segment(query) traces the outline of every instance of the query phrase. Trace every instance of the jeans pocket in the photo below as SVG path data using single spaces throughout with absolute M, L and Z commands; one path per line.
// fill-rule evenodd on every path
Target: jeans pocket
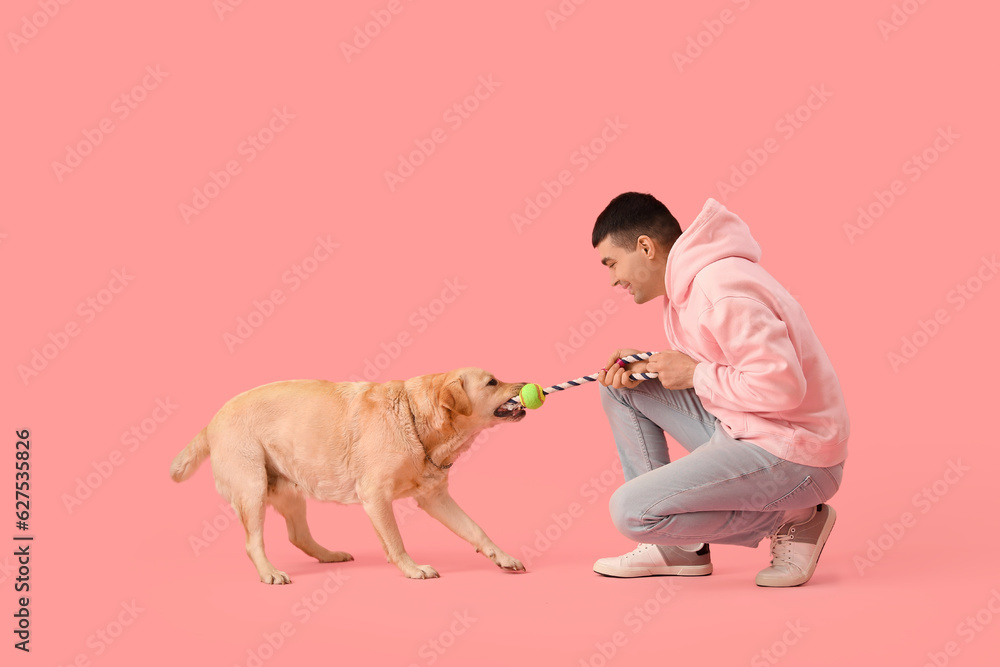
M 833 482 L 834 492 L 839 489 L 842 482 L 844 464 L 843 462 L 836 465 L 821 469 L 831 480 Z
M 807 475 L 802 481 L 787 493 L 764 506 L 761 511 L 773 511 L 795 509 L 799 509 L 822 503 L 825 499 L 824 494 L 811 475 Z

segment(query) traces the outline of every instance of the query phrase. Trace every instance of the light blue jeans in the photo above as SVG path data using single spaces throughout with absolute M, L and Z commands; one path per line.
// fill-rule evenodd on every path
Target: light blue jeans
M 609 504 L 612 519 L 619 532 L 638 542 L 666 545 L 705 542 L 755 547 L 779 526 L 785 511 L 813 506 L 829 499 L 840 487 L 844 463 L 821 469 L 784 460 L 747 441 L 732 438 L 725 431 L 718 419 L 706 411 L 693 388 L 668 391 L 657 380 L 648 380 L 631 389 L 600 386 L 601 401 L 612 430 L 626 481 L 611 496 Z M 671 463 L 665 433 L 670 435 L 691 453 Z

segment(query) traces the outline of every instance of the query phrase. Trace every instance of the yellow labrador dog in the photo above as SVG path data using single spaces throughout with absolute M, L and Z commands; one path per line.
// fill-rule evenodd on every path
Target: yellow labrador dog
M 306 497 L 348 504 L 361 503 L 373 525 L 388 558 L 409 578 L 431 578 L 440 576 L 430 565 L 419 565 L 406 553 L 392 508 L 393 500 L 413 495 L 419 506 L 506 571 L 525 571 L 521 562 L 501 550 L 448 494 L 448 469 L 482 430 L 502 422 L 519 422 L 526 414 L 521 405 L 510 411 L 501 407 L 525 385 L 501 382 L 484 370 L 470 366 L 449 372 L 381 383 L 292 380 L 263 385 L 232 398 L 172 462 L 171 476 L 177 483 L 190 477 L 204 459 L 210 455 L 217 491 L 232 504 L 246 531 L 246 550 L 264 584 L 290 584 L 289 576 L 275 567 L 265 556 L 262 531 L 266 504 L 270 504 L 285 518 L 290 542 L 322 563 L 354 560 L 348 552 L 326 550 L 313 539 L 306 521 Z

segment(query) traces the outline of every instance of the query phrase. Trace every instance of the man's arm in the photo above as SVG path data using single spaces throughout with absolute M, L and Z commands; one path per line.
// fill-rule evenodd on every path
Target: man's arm
M 705 339 L 715 342 L 722 350 L 726 362 L 701 362 L 695 369 L 693 379 L 695 391 L 723 408 L 746 412 L 774 412 L 792 409 L 801 404 L 806 394 L 806 381 L 798 358 L 784 322 L 766 305 L 751 297 L 730 296 L 722 298 L 700 316 L 698 326 L 699 332 Z

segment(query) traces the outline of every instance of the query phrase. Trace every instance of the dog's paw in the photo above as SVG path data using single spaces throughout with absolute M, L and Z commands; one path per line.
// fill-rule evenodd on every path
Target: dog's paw
M 350 553 L 339 551 L 330 551 L 326 550 L 317 557 L 319 561 L 324 563 L 335 562 L 342 562 L 355 560 Z
M 289 575 L 284 572 L 276 570 L 271 571 L 260 575 L 260 579 L 262 583 L 276 585 L 289 584 L 291 583 Z
M 523 564 L 517 559 L 509 555 L 497 548 L 489 548 L 481 550 L 485 555 L 500 568 L 508 571 L 517 572 L 522 572 L 526 570 Z
M 438 578 L 440 575 L 434 568 L 428 565 L 415 565 L 403 571 L 408 578 L 419 579 L 423 579 Z
M 501 568 L 507 571 L 518 572 L 522 572 L 526 571 L 525 566 L 517 559 L 505 553 L 501 552 L 492 560 Z

